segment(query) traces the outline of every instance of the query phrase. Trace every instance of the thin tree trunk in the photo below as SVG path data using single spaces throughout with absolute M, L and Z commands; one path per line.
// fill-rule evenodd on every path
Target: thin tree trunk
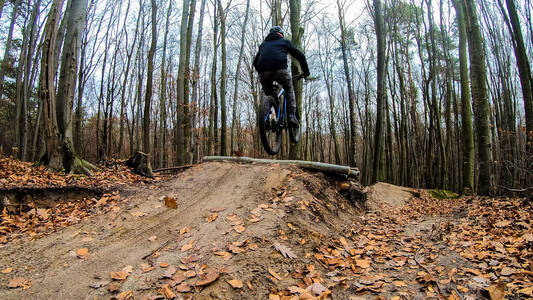
M 193 69 L 192 76 L 192 85 L 193 89 L 192 100 L 194 104 L 200 107 L 198 103 L 199 101 L 198 96 L 199 92 L 200 66 L 200 54 L 201 54 L 203 35 L 202 37 L 203 27 L 203 23 L 206 0 L 202 0 L 201 5 L 199 17 L 198 30 L 197 38 L 195 48 L 195 56 Z M 198 144 L 198 137 L 194 134 L 191 138 L 191 142 L 190 147 L 193 148 L 195 144 Z M 191 124 L 194 124 L 196 113 L 193 113 L 191 119 Z M 205 125 L 202 125 L 203 129 L 205 130 Z M 207 64 L 204 65 L 207 67 Z M 202 118 L 205 120 L 205 117 Z M 199 155 L 199 153 L 196 154 Z
M 151 0 L 151 23 L 152 32 L 151 43 L 148 55 L 147 82 L 146 87 L 145 102 L 143 120 L 143 151 L 147 154 L 151 154 L 150 141 L 150 119 L 151 103 L 153 91 L 153 78 L 154 60 L 155 52 L 157 44 L 157 5 L 156 0 Z
M 166 137 L 167 133 L 166 112 L 166 99 L 167 79 L 167 75 L 165 67 L 166 60 L 167 44 L 171 11 L 173 1 L 169 1 L 166 17 L 165 29 L 163 41 L 163 50 L 161 64 L 161 84 L 159 96 L 160 100 L 160 126 L 159 150 L 158 148 L 159 156 L 159 167 L 166 167 Z
M 5 44 L 4 55 L 0 69 L 0 99 L 1 101 L 4 90 L 3 91 L 4 84 L 5 70 L 10 62 L 11 57 L 10 53 L 12 40 L 13 36 L 14 27 L 18 16 L 18 11 L 22 0 L 15 0 L 13 4 L 13 8 L 9 28 L 8 35 Z
M 232 112 L 231 135 L 231 140 L 230 151 L 232 155 L 235 150 L 235 131 L 236 121 L 238 117 L 237 114 L 238 92 L 239 83 L 240 79 L 240 74 L 243 55 L 244 51 L 245 41 L 245 36 L 247 24 L 249 13 L 250 4 L 250 0 L 247 0 L 246 3 L 245 17 L 242 26 L 241 31 L 240 46 L 239 53 L 235 75 Z
M 28 38 L 30 38 L 30 34 L 29 27 L 33 27 L 34 25 L 25 21 L 23 28 L 23 37 L 21 50 L 20 52 L 16 74 L 16 87 L 15 92 L 16 114 L 16 128 L 15 132 L 17 141 L 18 151 L 18 158 L 25 161 L 27 141 L 27 101 L 25 93 L 25 81 L 28 81 L 25 77 L 25 71 L 29 66 L 25 63 L 28 56 L 29 44 Z
M 290 0 L 289 2 L 290 14 L 291 40 L 295 47 L 301 49 L 302 45 L 302 40 L 304 32 L 304 29 L 301 24 L 301 0 Z M 302 107 L 303 85 L 302 80 L 293 81 L 294 94 L 296 103 L 298 111 L 298 119 L 301 120 L 302 118 Z M 290 143 L 289 154 L 289 159 L 301 159 L 301 143 Z M 291 70 L 292 74 L 296 74 L 300 72 L 299 64 L 296 59 L 291 59 Z M 302 131 L 301 127 L 299 131 Z M 299 125 L 302 127 L 302 124 Z
M 337 0 L 338 14 L 341 38 L 341 49 L 343 61 L 344 73 L 348 91 L 349 114 L 350 126 L 350 149 L 348 150 L 349 154 L 349 163 L 352 167 L 356 165 L 356 136 L 355 117 L 354 106 L 355 98 L 355 94 L 353 90 L 349 67 L 348 64 L 348 56 L 346 42 L 346 33 L 344 17 L 339 0 Z M 376 1 L 374 1 L 374 5 L 376 5 Z M 378 0 L 379 4 L 381 7 L 381 4 Z M 384 45 L 384 38 L 383 43 Z M 384 54 L 384 48 L 383 51 Z
M 186 67 L 188 64 L 186 61 L 186 49 L 187 43 L 186 39 L 187 33 L 187 22 L 189 14 L 190 0 L 183 0 L 180 35 L 180 48 L 178 72 L 177 91 L 177 137 L 177 164 L 181 165 L 185 164 L 186 149 L 184 132 L 183 128 L 185 115 L 184 116 L 185 94 Z
M 374 17 L 377 41 L 377 84 L 376 113 L 377 111 L 376 120 L 376 124 L 374 145 L 373 167 L 374 175 L 373 182 L 383 181 L 384 177 L 384 164 L 383 160 L 384 150 L 384 129 L 385 97 L 385 41 L 384 23 L 380 0 L 374 0 Z
M 194 20 L 196 4 L 196 0 L 192 0 L 190 3 L 190 7 L 189 11 L 187 28 L 186 39 L 185 73 L 184 90 L 184 114 L 183 127 L 184 143 L 184 148 L 186 152 L 184 155 L 185 162 L 186 164 L 187 159 L 191 162 L 193 154 L 193 149 L 189 147 L 191 139 L 192 128 L 193 124 L 191 122 L 191 111 L 193 110 L 190 104 L 189 98 L 190 92 L 189 81 L 190 83 L 190 56 L 192 40 L 192 33 L 194 24 Z
M 505 0 L 509 16 L 510 21 L 505 17 L 505 21 L 509 24 L 510 22 L 509 30 L 513 40 L 513 47 L 515 52 L 516 62 L 518 67 L 525 110 L 527 141 L 527 150 L 528 160 L 533 154 L 533 88 L 532 90 L 533 80 L 524 42 L 523 35 L 522 35 L 520 22 L 515 5 L 514 0 Z M 501 12 L 504 12 L 503 7 Z M 500 6 L 501 4 L 500 0 L 499 0 Z
M 226 13 L 222 6 L 221 0 L 217 0 L 219 8 L 218 10 L 220 21 L 221 50 L 221 66 L 220 89 L 221 120 L 220 150 L 220 154 L 223 156 L 227 156 L 227 118 L 226 95 L 226 74 L 227 70 L 226 61 Z

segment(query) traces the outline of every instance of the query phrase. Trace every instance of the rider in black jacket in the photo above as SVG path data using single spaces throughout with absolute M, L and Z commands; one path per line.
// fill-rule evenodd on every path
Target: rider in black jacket
M 259 50 L 255 57 L 253 64 L 258 73 L 261 84 L 266 95 L 276 96 L 272 83 L 275 81 L 282 85 L 286 92 L 286 98 L 288 106 L 288 119 L 290 126 L 297 127 L 300 125 L 296 116 L 296 105 L 291 76 L 288 71 L 287 54 L 289 54 L 299 62 L 305 78 L 310 75 L 305 55 L 299 50 L 288 40 L 284 39 L 283 29 L 279 26 L 273 26 L 263 42 L 260 46 Z

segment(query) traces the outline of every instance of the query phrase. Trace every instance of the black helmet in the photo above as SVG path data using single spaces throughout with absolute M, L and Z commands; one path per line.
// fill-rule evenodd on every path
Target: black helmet
M 278 26 L 274 26 L 270 29 L 270 33 L 278 33 L 282 35 L 283 36 L 284 36 L 284 32 L 282 28 L 283 27 Z

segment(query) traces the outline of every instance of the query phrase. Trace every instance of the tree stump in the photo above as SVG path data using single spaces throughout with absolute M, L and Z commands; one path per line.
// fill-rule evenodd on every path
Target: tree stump
M 150 161 L 150 155 L 142 152 L 137 151 L 126 162 L 127 166 L 133 169 L 134 172 L 140 175 L 152 178 L 153 177 L 153 173 Z

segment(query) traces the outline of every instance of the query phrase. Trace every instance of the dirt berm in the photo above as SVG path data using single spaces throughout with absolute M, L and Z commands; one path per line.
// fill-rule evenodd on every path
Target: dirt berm
M 142 299 L 171 298 L 174 293 L 177 298 L 212 299 L 268 299 L 269 295 L 291 287 L 307 286 L 310 294 L 328 296 L 321 290 L 336 281 L 334 276 L 325 277 L 329 267 L 317 262 L 315 253 L 330 241 L 330 237 L 347 236 L 353 222 L 361 210 L 359 202 L 349 200 L 338 188 L 340 182 L 321 173 L 310 173 L 295 167 L 211 162 L 195 166 L 171 179 L 151 185 L 125 188 L 121 193 L 121 204 L 108 213 L 91 217 L 77 224 L 35 240 L 25 239 L 11 242 L 0 248 L 0 267 L 14 269 L 7 274 L 0 274 L 0 299 L 108 299 L 112 297 Z M 13 277 L 25 282 L 24 288 L 7 288 Z M 330 288 L 340 295 L 348 294 L 334 284 Z M 171 205 L 175 199 L 178 208 L 170 208 L 164 203 Z

